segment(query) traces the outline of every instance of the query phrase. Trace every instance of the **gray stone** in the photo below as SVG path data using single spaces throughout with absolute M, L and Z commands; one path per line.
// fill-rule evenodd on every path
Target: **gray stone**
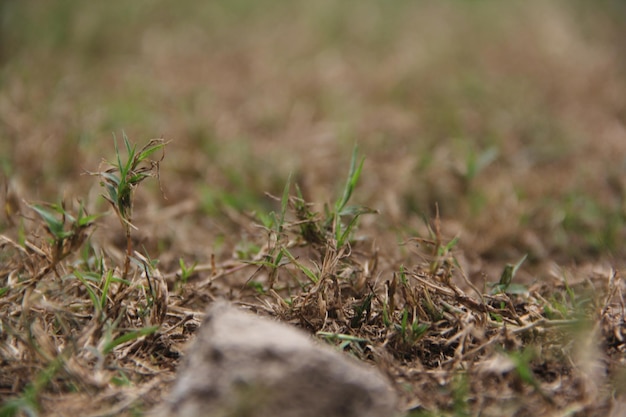
M 202 417 L 389 417 L 396 414 L 396 396 L 386 379 L 374 369 L 332 348 L 316 342 L 305 333 L 291 326 L 245 312 L 226 303 L 220 302 L 211 306 L 194 342 L 190 345 L 172 392 L 154 415 L 159 416 Z

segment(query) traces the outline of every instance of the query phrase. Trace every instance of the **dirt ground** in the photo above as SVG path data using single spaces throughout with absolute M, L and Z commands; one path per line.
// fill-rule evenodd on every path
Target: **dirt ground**
M 0 415 L 141 415 L 159 401 L 170 386 L 183 350 L 212 300 L 226 299 L 293 324 L 382 370 L 393 381 L 408 415 L 620 416 L 626 408 L 624 289 L 626 197 L 626 7 L 619 1 L 432 2 L 219 0 L 212 2 L 145 0 L 131 2 L 31 1 L 0 0 L 0 159 L 3 209 L 0 226 Z

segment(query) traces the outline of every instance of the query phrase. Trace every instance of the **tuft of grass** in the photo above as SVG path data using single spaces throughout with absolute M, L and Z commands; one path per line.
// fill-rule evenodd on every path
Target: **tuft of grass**
M 190 277 L 194 274 L 196 266 L 197 266 L 197 262 L 194 262 L 192 265 L 188 266 L 183 259 L 184 258 L 179 258 L 180 274 L 180 282 L 182 286 L 186 285 Z
M 73 274 L 83 285 L 87 292 L 94 308 L 94 316 L 101 320 L 105 318 L 104 312 L 107 312 L 107 303 L 109 300 L 109 291 L 112 282 L 123 282 L 119 279 L 114 278 L 112 269 L 102 275 L 88 271 L 84 272 L 76 269 Z M 101 287 L 97 286 L 99 280 Z
M 43 220 L 46 230 L 50 237 L 49 264 L 41 273 L 43 275 L 54 268 L 64 259 L 81 247 L 88 235 L 88 230 L 102 214 L 88 215 L 86 213 L 82 201 L 79 206 L 77 215 L 73 215 L 66 209 L 65 204 L 34 204 L 28 206 Z
M 124 355 L 119 352 L 132 346 L 140 351 L 144 340 L 155 335 L 166 318 L 167 304 L 167 287 L 155 261 L 145 257 L 136 252 L 131 257 L 127 255 L 122 269 L 110 263 L 105 251 L 98 252 L 89 240 L 90 232 L 103 214 L 88 215 L 81 200 L 74 214 L 65 204 L 40 203 L 27 205 L 36 215 L 27 229 L 22 245 L 2 235 L 1 248 L 9 247 L 23 255 L 6 264 L 3 279 L 10 277 L 0 292 L 0 309 L 14 312 L 1 317 L 2 339 L 3 346 L 13 346 L 8 351 L 3 349 L 3 360 L 15 369 L 22 360 L 32 361 L 32 370 L 25 373 L 22 369 L 20 392 L 3 404 L 0 415 L 39 415 L 43 393 L 49 391 L 68 392 L 77 388 L 95 387 L 118 378 L 107 371 L 109 366 L 123 372 Z M 129 160 L 123 161 L 116 146 L 117 162 L 113 168 L 100 173 L 108 193 L 106 197 L 128 232 L 132 226 L 132 192 L 142 180 L 158 172 L 158 162 L 149 162 L 148 157 L 165 145 L 162 141 L 152 141 L 140 151 L 123 137 Z M 147 287 L 136 278 L 140 273 L 146 278 Z M 53 273 L 58 279 L 47 279 Z M 131 270 L 131 259 L 136 267 Z
M 138 185 L 148 178 L 158 176 L 160 163 L 164 157 L 164 152 L 159 160 L 153 160 L 149 159 L 151 155 L 165 147 L 166 143 L 163 139 L 152 139 L 142 148 L 138 150 L 136 145 L 132 145 L 124 132 L 123 139 L 126 155 L 124 162 L 115 135 L 114 139 L 116 158 L 115 162 L 110 163 L 111 167 L 95 174 L 101 177 L 101 186 L 105 188 L 106 192 L 104 196 L 114 210 L 120 222 L 125 233 L 126 243 L 126 257 L 122 276 L 125 280 L 129 272 L 130 262 L 133 251 L 131 236 L 132 229 L 136 229 L 132 223 L 134 192 Z
M 493 287 L 491 294 L 502 293 L 519 293 L 523 292 L 527 290 L 525 286 L 512 284 L 512 282 L 517 272 L 526 259 L 528 255 L 524 255 L 515 265 L 511 264 L 507 264 L 504 269 L 502 273 L 498 283 L 492 285 Z
M 341 248 L 345 245 L 352 233 L 358 223 L 359 217 L 364 214 L 369 214 L 378 213 L 374 210 L 360 206 L 347 206 L 350 200 L 360 177 L 365 159 L 363 156 L 359 161 L 358 152 L 358 148 L 355 144 L 352 155 L 348 175 L 341 197 L 335 201 L 334 209 L 331 213 L 327 214 L 327 223 L 332 221 L 332 229 L 337 248 Z M 347 222 L 342 221 L 347 218 Z

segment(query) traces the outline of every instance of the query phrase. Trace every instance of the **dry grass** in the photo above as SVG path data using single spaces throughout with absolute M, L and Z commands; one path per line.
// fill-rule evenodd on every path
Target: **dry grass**
M 5 402 L 0 415 L 140 415 L 160 399 L 172 380 L 183 345 L 192 336 L 208 303 L 222 297 L 299 326 L 382 369 L 394 382 L 410 415 L 606 415 L 624 403 L 624 246 L 626 210 L 626 85 L 620 3 L 605 1 L 596 4 L 533 1 L 503 5 L 491 2 L 384 5 L 373 0 L 358 2 L 178 2 L 176 6 L 157 0 L 89 6 L 70 0 L 0 4 L 3 17 L 0 51 L 0 165 L 3 171 L 3 216 L 0 220 L 0 398 Z M 123 130 L 131 137 L 129 150 L 120 138 L 117 156 L 110 133 Z M 350 165 L 350 153 L 358 141 L 360 152 Z

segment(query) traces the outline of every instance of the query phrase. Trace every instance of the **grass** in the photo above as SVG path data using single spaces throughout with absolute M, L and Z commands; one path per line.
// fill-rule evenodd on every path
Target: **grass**
M 295 325 L 382 370 L 392 380 L 408 415 L 607 415 L 614 401 L 623 402 L 623 281 L 626 157 L 623 104 L 626 64 L 618 47 L 625 31 L 615 18 L 622 6 L 612 2 L 529 2 L 501 5 L 494 2 L 382 3 L 375 0 L 337 3 L 218 1 L 205 5 L 150 0 L 129 6 L 114 1 L 100 6 L 67 0 L 42 3 L 3 2 L 0 26 L 0 151 L 2 215 L 0 221 L 0 415 L 142 415 L 167 392 L 185 342 L 191 338 L 212 299 L 229 299 Z M 125 129 L 118 141 L 110 134 Z

